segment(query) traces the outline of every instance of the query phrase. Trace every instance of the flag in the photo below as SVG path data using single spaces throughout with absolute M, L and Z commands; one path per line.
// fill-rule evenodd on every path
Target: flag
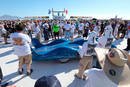
M 51 14 L 51 10 L 49 8 L 48 13 L 49 14 Z
M 65 13 L 68 14 L 68 10 L 66 8 Z

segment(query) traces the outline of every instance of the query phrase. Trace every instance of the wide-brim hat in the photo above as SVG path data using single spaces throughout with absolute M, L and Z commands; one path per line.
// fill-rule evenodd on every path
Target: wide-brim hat
M 126 51 L 115 48 L 108 49 L 102 48 L 95 48 L 95 51 L 100 65 L 104 71 L 107 77 L 113 82 L 119 86 L 117 87 L 130 87 L 130 60 L 129 56 L 130 57 L 128 53 Z

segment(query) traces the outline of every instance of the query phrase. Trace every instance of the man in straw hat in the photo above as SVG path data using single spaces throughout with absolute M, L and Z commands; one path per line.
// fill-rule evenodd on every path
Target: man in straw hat
M 95 68 L 87 70 L 86 72 L 88 77 L 87 82 L 85 86 L 86 87 L 130 87 L 130 59 L 128 53 L 122 50 L 115 48 L 108 49 L 100 48 L 95 48 L 95 52 L 96 52 L 99 63 L 101 65 L 102 69 L 95 69 Z

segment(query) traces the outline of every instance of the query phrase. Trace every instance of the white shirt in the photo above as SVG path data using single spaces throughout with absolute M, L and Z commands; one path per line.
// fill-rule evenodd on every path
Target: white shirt
M 0 34 L 6 34 L 7 30 L 6 32 L 6 29 L 5 29 L 3 24 L 0 24 Z
M 17 33 L 12 33 L 10 36 L 10 37 L 12 41 L 12 43 L 14 43 L 13 38 L 22 38 L 22 43 L 23 41 L 24 45 L 20 45 L 19 47 L 19 45 L 15 45 L 13 46 L 14 48 L 14 54 L 16 54 L 18 56 L 24 56 L 32 53 L 31 52 L 31 51 L 29 43 L 31 43 L 31 40 L 29 36 L 25 34 L 21 33 L 19 33 L 15 32 Z
M 7 33 L 6 29 L 2 28 L 1 30 L 0 28 L 0 34 L 6 34 Z
M 71 33 L 74 33 L 75 29 L 75 25 L 73 23 L 71 26 Z
M 83 56 L 87 56 L 88 55 L 87 52 L 88 48 L 88 44 L 96 43 L 95 39 L 96 37 L 97 36 L 95 31 L 91 31 L 93 32 L 89 32 L 88 39 L 88 41 L 86 43 L 85 41 L 82 47 L 79 47 L 79 51 L 78 51 L 80 55 L 81 58 L 83 58 Z
M 102 36 L 98 38 L 98 42 L 97 47 L 105 48 L 106 42 L 107 44 L 107 38 L 104 36 Z
M 85 24 L 81 23 L 78 25 L 79 29 L 79 30 L 83 30 L 84 29 L 84 25 Z
M 39 32 L 40 34 L 40 30 L 39 26 L 36 26 L 34 29 L 34 33 L 36 36 Z
M 71 25 L 69 24 L 65 24 L 64 26 L 65 30 L 70 30 L 71 29 Z
M 60 28 L 61 28 L 65 25 L 63 23 L 59 23 Z
M 112 33 L 113 31 L 113 27 L 112 29 L 111 25 L 109 25 L 105 27 L 105 29 L 104 33 L 107 38 L 113 37 Z
M 30 23 L 28 23 L 27 28 L 28 30 L 32 30 L 32 27 Z
M 95 43 L 96 42 L 95 39 L 97 37 L 97 33 L 94 31 L 90 31 L 88 34 L 88 41 L 86 42 L 91 43 Z
M 95 26 L 94 29 L 94 30 L 97 34 L 98 36 L 100 31 L 100 30 L 99 26 Z
M 118 87 L 117 84 L 113 83 L 105 74 L 103 70 L 101 69 L 91 68 L 93 69 L 90 69 L 86 71 L 85 72 L 88 77 L 88 78 L 84 87 Z
M 44 23 L 43 26 L 45 29 L 48 29 L 49 27 L 48 23 Z
M 118 29 L 120 25 L 121 24 L 116 24 L 116 26 L 114 32 L 114 36 L 116 37 L 118 33 Z
M 89 23 L 88 22 L 84 25 L 87 27 L 89 27 Z
M 31 29 L 34 30 L 35 28 L 35 23 L 33 21 L 31 24 L 30 22 Z

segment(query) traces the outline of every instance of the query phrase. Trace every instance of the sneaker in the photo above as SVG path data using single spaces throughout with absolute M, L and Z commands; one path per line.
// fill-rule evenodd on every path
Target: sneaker
M 18 72 L 20 75 L 23 74 L 23 67 L 21 72 L 20 69 Z
M 30 71 L 31 72 L 27 72 L 27 76 L 30 76 L 32 74 L 33 70 L 32 68 Z

